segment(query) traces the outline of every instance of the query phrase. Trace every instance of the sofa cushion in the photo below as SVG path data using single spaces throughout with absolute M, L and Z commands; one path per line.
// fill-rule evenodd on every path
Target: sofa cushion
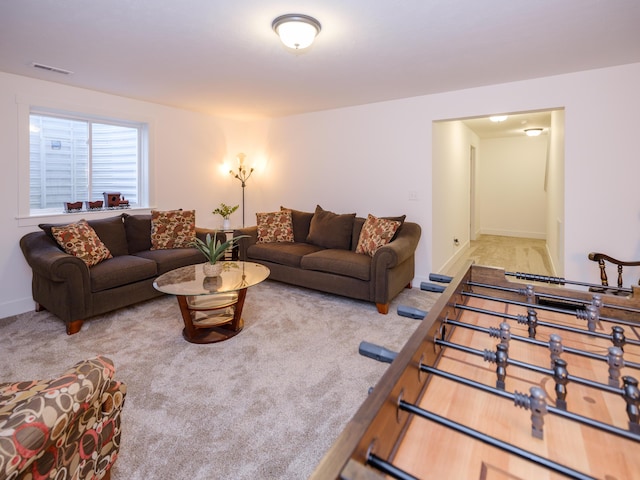
M 76 223 L 69 224 L 64 226 L 51 226 L 51 232 L 55 240 L 63 249 L 67 253 L 77 257 L 84 261 L 86 265 L 90 267 L 96 265 L 102 261 L 112 257 L 111 253 L 98 236 L 93 228 L 88 224 L 86 220 L 82 219 Z
M 155 210 L 151 212 L 151 250 L 182 248 L 190 247 L 195 239 L 195 210 L 183 210 L 161 211 Z
M 90 271 L 91 292 L 97 292 L 133 283 L 154 277 L 158 274 L 156 262 L 135 256 L 125 255 L 112 258 L 92 267 Z
M 321 247 L 327 248 L 350 249 L 355 213 L 351 214 L 337 214 L 323 209 L 318 205 L 311 220 L 309 233 L 307 238 L 307 242 Z
M 91 220 L 87 222 L 94 230 L 100 239 L 109 250 L 113 256 L 127 255 L 129 253 L 126 235 L 122 216 L 116 216 L 101 219 Z M 68 225 L 65 223 L 60 224 L 39 224 L 39 227 L 53 239 L 55 240 L 51 232 L 51 228 L 55 226 L 58 227 Z
M 306 243 L 307 237 L 309 233 L 310 226 L 311 220 L 314 214 L 313 212 L 305 212 L 291 209 L 281 206 L 280 209 L 283 210 L 290 210 L 292 215 L 292 223 L 294 239 L 294 242 Z
M 102 241 L 110 251 L 113 256 L 127 255 L 129 252 L 123 220 L 121 216 L 107 218 L 88 221 L 89 225 L 93 228 Z
M 157 270 L 158 276 L 174 269 L 193 264 L 204 263 L 206 260 L 203 254 L 194 248 L 178 248 L 172 249 L 151 250 L 138 252 L 134 255 L 141 258 L 152 260 L 157 263 Z
M 151 214 L 139 215 L 130 215 L 126 214 L 123 214 L 124 220 L 124 226 L 128 245 L 129 253 L 132 254 L 142 251 L 151 249 Z
M 247 252 L 247 260 L 259 260 L 271 262 L 299 268 L 301 259 L 306 255 L 323 249 L 307 243 L 267 243 L 259 244 L 257 243 L 248 247 Z
M 369 214 L 361 231 L 355 252 L 373 256 L 379 248 L 389 243 L 395 234 L 401 223 L 398 221 L 379 218 Z
M 286 242 L 290 243 L 294 241 L 292 222 L 292 215 L 290 210 L 281 210 L 281 211 L 265 213 L 257 213 L 257 234 L 258 236 L 257 243 Z
M 352 250 L 355 251 L 359 240 L 361 231 L 363 226 L 366 219 L 361 217 L 355 217 L 352 238 Z M 406 218 L 406 214 L 401 216 L 393 217 L 379 217 L 385 219 L 392 220 L 400 222 L 400 226 L 396 231 L 391 241 L 395 240 Z
M 306 270 L 313 270 L 345 276 L 351 277 L 366 281 L 370 280 L 371 262 L 371 257 L 367 255 L 359 254 L 353 252 L 349 250 L 337 249 L 325 249 L 320 251 L 306 255 L 302 258 L 300 266 Z

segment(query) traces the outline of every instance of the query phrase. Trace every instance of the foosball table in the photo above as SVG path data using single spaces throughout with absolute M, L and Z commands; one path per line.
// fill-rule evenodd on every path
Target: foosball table
M 637 380 L 640 375 L 640 288 L 634 287 L 630 296 L 615 296 L 551 285 L 547 283 L 564 283 L 564 279 L 517 273 L 521 281 L 509 281 L 504 270 L 469 264 L 449 285 L 399 353 L 371 349 L 368 355 L 392 363 L 313 473 L 313 479 L 508 479 L 598 478 L 606 480 L 640 478 L 640 393 Z

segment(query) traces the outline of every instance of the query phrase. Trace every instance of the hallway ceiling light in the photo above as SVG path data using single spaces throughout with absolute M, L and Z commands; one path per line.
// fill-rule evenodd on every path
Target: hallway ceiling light
M 508 115 L 495 115 L 489 117 L 490 121 L 495 122 L 501 122 L 505 121 L 508 117 Z
M 274 19 L 272 23 L 272 28 L 278 35 L 284 45 L 291 49 L 300 50 L 309 47 L 321 30 L 321 25 L 316 19 L 310 16 L 302 14 L 285 14 Z
M 528 128 L 530 129 L 526 129 L 523 131 L 527 134 L 526 135 L 531 137 L 538 136 L 542 133 L 543 129 L 541 128 Z

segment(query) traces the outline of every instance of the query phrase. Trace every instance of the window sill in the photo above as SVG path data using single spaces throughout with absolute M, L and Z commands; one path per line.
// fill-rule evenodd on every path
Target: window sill
M 19 227 L 31 227 L 36 226 L 42 223 L 71 223 L 83 219 L 95 219 L 111 217 L 122 213 L 141 214 L 148 214 L 154 207 L 130 207 L 132 208 L 120 209 L 85 210 L 74 212 L 45 213 L 41 214 L 17 217 Z

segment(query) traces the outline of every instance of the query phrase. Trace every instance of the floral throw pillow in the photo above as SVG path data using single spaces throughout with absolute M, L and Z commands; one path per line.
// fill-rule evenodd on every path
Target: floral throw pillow
M 356 253 L 361 253 L 373 256 L 379 248 L 389 243 L 400 226 L 401 222 L 393 220 L 378 218 L 369 214 L 362 228 L 356 249 Z
M 289 242 L 294 242 L 293 228 L 292 223 L 292 214 L 291 210 L 281 210 L 281 211 L 266 213 L 256 213 L 258 238 L 257 243 Z
M 151 250 L 169 249 L 176 248 L 185 248 L 190 247 L 195 240 L 196 236 L 195 225 L 195 210 L 154 211 L 151 212 Z
M 51 226 L 51 232 L 56 241 L 63 249 L 66 253 L 80 258 L 89 267 L 93 266 L 108 258 L 112 258 L 112 254 L 100 239 L 93 228 L 83 219 L 78 222 L 62 226 Z

